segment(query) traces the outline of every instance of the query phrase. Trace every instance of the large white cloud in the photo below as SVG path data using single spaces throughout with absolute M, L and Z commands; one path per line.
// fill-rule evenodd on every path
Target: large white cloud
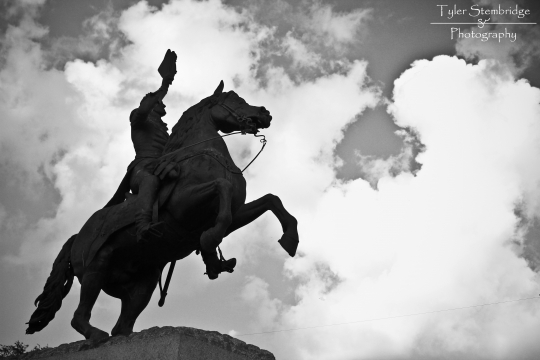
M 380 178 L 377 192 L 361 179 L 343 184 L 338 183 L 312 195 L 316 200 L 303 216 L 301 249 L 306 256 L 287 262 L 288 275 L 302 279 L 302 285 L 296 289 L 298 304 L 284 308 L 271 322 L 262 324 L 258 329 L 281 329 L 331 324 L 444 309 L 537 295 L 538 277 L 515 252 L 511 240 L 520 241 L 515 233 L 519 220 L 514 212 L 518 205 L 526 206 L 528 217 L 539 216 L 540 169 L 534 163 L 540 154 L 540 90 L 532 87 L 524 80 L 515 81 L 510 75 L 492 71 L 488 61 L 473 66 L 455 58 L 438 57 L 430 61 L 418 61 L 395 82 L 394 101 L 390 109 L 398 125 L 413 128 L 426 148 L 417 160 L 423 165 L 415 177 L 405 172 L 394 178 L 388 176 Z M 540 309 L 537 301 L 490 307 L 480 310 L 465 310 L 426 316 L 305 330 L 268 335 L 260 341 L 277 348 L 284 343 L 289 345 L 282 355 L 287 358 L 327 358 L 338 359 L 361 358 L 528 358 L 540 350 L 533 337 L 540 327 Z M 260 299 L 264 289 L 257 280 L 250 283 Z M 268 307 L 277 308 L 274 299 L 267 292 Z

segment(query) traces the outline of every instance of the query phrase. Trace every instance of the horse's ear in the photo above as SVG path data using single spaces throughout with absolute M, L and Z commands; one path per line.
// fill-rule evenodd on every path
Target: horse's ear
M 224 86 L 223 80 L 221 80 L 220 83 L 216 89 L 214 93 L 214 95 L 219 95 L 223 92 Z

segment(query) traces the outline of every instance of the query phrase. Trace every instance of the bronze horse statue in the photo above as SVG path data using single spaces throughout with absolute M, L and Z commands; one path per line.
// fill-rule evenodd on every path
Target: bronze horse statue
M 158 205 L 154 206 L 154 218 L 162 224 L 160 241 L 136 242 L 134 220 L 136 195 L 129 195 L 123 203 L 99 210 L 87 221 L 79 233 L 71 237 L 63 246 L 55 261 L 42 293 L 35 301 L 37 308 L 32 315 L 26 333 L 31 334 L 41 330 L 53 319 L 76 276 L 81 284 L 80 301 L 70 324 L 87 339 L 99 341 L 109 337 L 108 333 L 90 325 L 91 311 L 101 290 L 111 296 L 121 299 L 121 315 L 111 332 L 111 336 L 131 334 L 137 318 L 148 304 L 166 264 L 186 257 L 194 251 L 211 254 L 228 234 L 250 223 L 269 210 L 274 213 L 281 224 L 284 233 L 279 242 L 290 256 L 294 256 L 298 245 L 297 220 L 288 213 L 277 196 L 269 194 L 246 204 L 246 182 L 241 172 L 232 160 L 225 142 L 218 132 L 230 133 L 235 131 L 254 134 L 261 128 L 269 127 L 272 118 L 266 108 L 249 105 L 233 91 L 223 92 L 223 81 L 213 94 L 185 111 L 173 129 L 163 155 L 156 163 L 156 174 L 171 172 L 175 176 L 165 176 L 159 192 Z

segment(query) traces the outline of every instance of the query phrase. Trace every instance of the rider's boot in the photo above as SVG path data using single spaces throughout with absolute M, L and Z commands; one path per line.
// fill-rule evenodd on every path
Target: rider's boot
M 220 273 L 225 271 L 231 273 L 233 272 L 236 265 L 236 259 L 232 258 L 228 260 L 220 259 L 216 251 L 210 252 L 201 251 L 201 255 L 206 266 L 206 274 L 210 280 L 217 279 Z
M 153 175 L 148 174 L 142 177 L 139 186 L 139 191 L 137 201 L 137 205 L 140 211 L 135 215 L 136 229 L 136 234 L 137 242 L 151 242 L 155 240 L 159 240 L 163 235 L 163 223 L 152 223 L 152 211 L 156 198 L 160 183 L 158 177 Z
M 150 241 L 159 240 L 163 235 L 163 222 L 156 223 L 152 224 L 152 211 L 143 209 L 135 216 L 136 228 L 136 236 L 137 242 L 146 241 Z

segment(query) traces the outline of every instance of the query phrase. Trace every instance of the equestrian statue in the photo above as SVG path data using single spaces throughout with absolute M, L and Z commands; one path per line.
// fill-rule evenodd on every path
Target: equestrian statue
M 212 94 L 184 112 L 168 136 L 167 125 L 160 119 L 166 114 L 163 100 L 176 74 L 176 53 L 168 50 L 158 70 L 163 80 L 160 89 L 143 97 L 138 108 L 132 111 L 130 117 L 132 139 L 136 155 L 118 189 L 106 206 L 94 213 L 77 234 L 70 237 L 60 250 L 42 292 L 34 302 L 37 307 L 28 323 L 27 335 L 42 330 L 53 319 L 76 276 L 81 285 L 80 300 L 71 322 L 72 327 L 90 341 L 100 341 L 109 337 L 109 333 L 90 325 L 91 311 L 101 291 L 121 300 L 121 314 L 111 332 L 112 336 L 132 334 L 135 321 L 148 304 L 159 281 L 161 292 L 159 306 L 163 305 L 175 261 L 186 257 L 194 252 L 200 253 L 206 266 L 206 275 L 213 280 L 222 272 L 232 272 L 236 263 L 235 259 L 225 260 L 218 247 L 225 236 L 250 223 L 269 210 L 278 218 L 284 232 L 279 242 L 290 256 L 294 256 L 299 242 L 296 219 L 285 208 L 277 196 L 269 194 L 246 204 L 246 180 L 232 159 L 223 137 L 238 133 L 257 135 L 259 130 L 270 127 L 272 116 L 264 107 L 252 106 L 233 91 L 223 92 L 223 80 Z M 171 263 L 164 288 L 160 285 L 162 272 L 167 263 Z

